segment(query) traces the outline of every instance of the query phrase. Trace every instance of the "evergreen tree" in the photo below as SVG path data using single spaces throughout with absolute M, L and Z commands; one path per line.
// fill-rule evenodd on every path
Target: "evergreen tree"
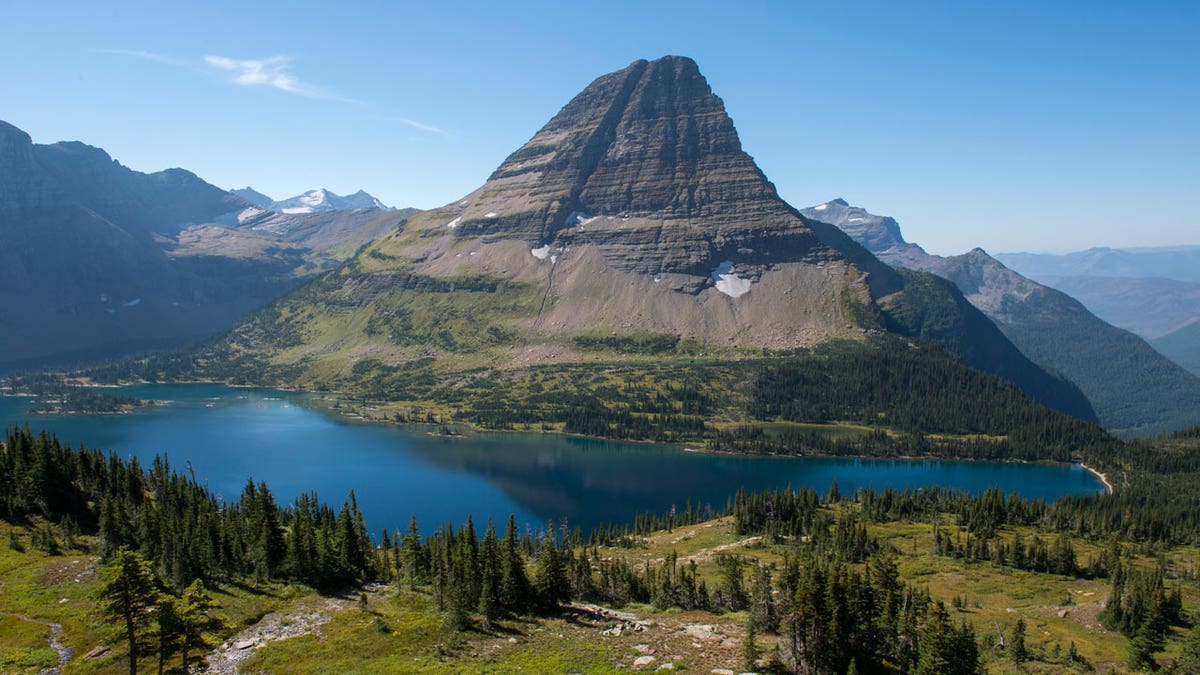
M 1029 659 L 1029 654 L 1026 642 L 1026 625 L 1023 618 L 1018 618 L 1010 640 L 1009 651 L 1011 659 L 1015 664 L 1019 665 L 1025 662 Z
M 743 669 L 748 672 L 753 672 L 757 670 L 757 662 L 760 655 L 758 646 L 756 642 L 756 635 L 755 622 L 752 617 L 746 621 L 745 636 L 743 642 Z
M 167 594 L 160 594 L 155 611 L 155 628 L 156 644 L 158 655 L 157 663 L 158 675 L 163 675 L 167 660 L 178 650 L 182 631 L 179 616 L 179 600 Z
M 979 654 L 974 632 L 963 622 L 957 631 L 951 624 L 948 613 L 943 603 L 939 601 L 932 606 L 920 635 L 919 654 L 916 672 L 921 674 L 974 675 L 979 672 Z
M 526 612 L 532 606 L 532 587 L 527 576 L 523 557 L 520 551 L 516 530 L 515 516 L 510 515 L 507 525 L 505 536 L 501 543 L 501 578 L 500 597 L 502 606 L 507 610 L 519 614 Z
M 418 584 L 426 579 L 426 561 L 415 515 L 412 515 L 404 540 L 404 574 L 408 581 L 410 590 L 415 590 Z
M 379 552 L 380 559 L 379 564 L 381 577 L 384 582 L 390 582 L 392 578 L 393 568 L 391 557 L 392 545 L 390 535 L 387 528 L 383 528 L 381 534 L 381 540 Z
M 773 597 L 771 574 L 767 566 L 759 564 L 755 565 L 750 604 L 751 614 L 751 620 L 756 629 L 771 633 L 778 631 L 779 621 Z
M 942 675 L 951 672 L 955 664 L 949 637 L 953 630 L 950 624 L 948 614 L 943 604 L 939 601 L 932 609 L 920 634 L 919 651 L 919 658 L 915 672 L 919 675 Z
M 217 605 L 200 580 L 194 580 L 184 591 L 178 603 L 178 614 L 180 630 L 180 638 L 179 645 L 182 657 L 183 672 L 188 673 L 190 651 L 194 649 L 204 648 L 211 646 L 205 634 L 218 629 L 224 624 L 224 619 L 213 613 Z
M 748 599 L 744 588 L 743 569 L 745 562 L 741 556 L 720 554 L 717 558 L 717 562 L 720 569 L 722 585 L 718 591 L 718 601 L 724 610 L 729 612 L 740 611 L 746 608 L 748 604 Z
M 489 518 L 480 555 L 480 574 L 481 578 L 479 606 L 478 610 L 483 619 L 485 628 L 491 628 L 501 609 L 501 566 L 499 544 L 493 523 Z
M 94 592 L 94 596 L 100 603 L 100 609 L 105 616 L 120 623 L 119 631 L 128 643 L 130 675 L 137 675 L 137 658 L 149 634 L 160 595 L 157 582 L 150 562 L 137 553 L 123 547 L 115 553 L 112 561 L 100 570 L 100 584 Z
M 1159 668 L 1158 664 L 1153 655 L 1163 650 L 1165 645 L 1165 636 L 1166 626 L 1159 611 L 1151 611 L 1146 617 L 1136 635 L 1131 639 L 1128 649 L 1128 666 L 1131 670 L 1140 671 L 1153 671 Z
M 556 545 L 556 536 L 553 523 L 549 522 L 546 532 L 540 543 L 535 580 L 535 586 L 540 606 L 544 609 L 552 609 L 570 598 L 570 585 L 562 559 Z

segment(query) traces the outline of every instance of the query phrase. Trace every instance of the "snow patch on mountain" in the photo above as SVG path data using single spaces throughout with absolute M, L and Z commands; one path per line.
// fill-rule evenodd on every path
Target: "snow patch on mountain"
M 273 201 L 265 195 L 248 187 L 231 192 L 248 200 L 257 207 L 291 215 L 328 211 L 371 208 L 391 209 L 378 199 L 362 190 L 349 195 L 341 196 L 323 188 L 310 190 L 300 195 L 279 201 Z
M 725 261 L 712 271 L 712 276 L 717 290 L 733 298 L 737 298 L 748 292 L 751 286 L 751 280 L 739 277 L 734 271 L 734 264 L 730 261 Z

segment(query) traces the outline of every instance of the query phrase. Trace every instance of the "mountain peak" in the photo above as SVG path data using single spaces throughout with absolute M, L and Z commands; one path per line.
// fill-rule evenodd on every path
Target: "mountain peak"
M 265 209 L 271 209 L 274 203 L 273 199 L 249 186 L 244 188 L 231 190 L 230 192 L 242 198 L 256 206 Z
M 325 188 L 315 188 L 292 198 L 273 202 L 267 208 L 289 214 L 299 214 L 325 211 L 370 208 L 389 209 L 381 201 L 361 189 L 351 195 L 341 196 Z
M 838 198 L 828 202 L 800 210 L 805 217 L 834 225 L 873 253 L 880 253 L 894 248 L 910 246 L 903 238 L 898 222 L 890 217 L 872 214 L 860 207 L 852 206 L 844 199 Z
M 32 138 L 27 132 L 7 122 L 0 120 L 0 150 L 13 145 L 32 145 Z
M 521 239 L 535 246 L 603 241 L 609 265 L 651 273 L 680 272 L 708 275 L 712 268 L 735 254 L 745 264 L 778 261 L 761 240 L 768 235 L 795 238 L 799 257 L 829 249 L 777 192 L 742 146 L 732 120 L 693 60 L 670 55 L 653 61 L 638 60 L 618 71 L 597 78 L 568 102 L 533 138 L 503 161 L 482 188 L 444 209 L 458 238 L 482 236 Z
M 104 149 L 78 141 L 61 141 L 45 146 L 50 150 L 56 151 L 98 164 L 118 163 Z

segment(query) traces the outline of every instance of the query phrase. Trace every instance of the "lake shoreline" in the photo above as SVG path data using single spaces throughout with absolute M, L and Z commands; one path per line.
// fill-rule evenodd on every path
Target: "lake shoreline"
M 1105 488 L 1105 493 L 1109 495 L 1114 494 L 1114 488 L 1108 479 L 1106 474 L 1082 462 L 1079 462 L 1080 467 L 1084 470 L 1091 473 L 1099 479 Z
M 324 408 L 329 412 L 353 422 L 396 427 L 456 427 L 467 430 L 446 435 L 435 431 L 426 431 L 426 435 L 434 438 L 463 439 L 475 434 L 531 434 L 674 448 L 685 454 L 720 456 L 744 458 L 809 458 L 884 461 L 923 462 L 928 461 L 969 463 L 974 464 L 1013 464 L 1069 467 L 1077 464 L 1100 480 L 1103 494 L 1112 494 L 1114 489 L 1107 476 L 1079 461 L 1031 460 L 1010 458 L 1002 459 L 982 459 L 925 455 L 916 456 L 910 455 L 879 456 L 875 455 L 838 455 L 817 453 L 801 454 L 755 454 L 713 450 L 686 443 L 657 441 L 645 439 L 617 439 L 556 430 L 536 429 L 482 429 L 464 421 L 447 424 L 423 422 L 398 422 L 384 415 L 373 417 L 368 413 L 331 408 Z M 339 399 L 340 393 L 335 391 L 296 390 L 276 389 L 296 393 L 318 394 L 341 402 L 349 399 Z M 374 412 L 381 413 L 378 408 L 370 407 Z
M 352 423 L 424 430 L 426 437 L 461 440 L 475 434 L 531 434 L 672 448 L 687 454 L 751 458 L 812 458 L 881 461 L 925 462 L 930 461 L 961 462 L 975 464 L 1030 464 L 1067 467 L 1077 464 L 1084 470 L 1096 477 L 1104 494 L 1113 494 L 1114 488 L 1106 475 L 1080 461 L 1028 460 L 1011 458 L 1001 459 L 981 459 L 922 455 L 918 456 L 906 455 L 885 456 L 869 455 L 837 455 L 817 453 L 799 454 L 754 454 L 712 450 L 706 447 L 695 447 L 689 443 L 656 441 L 645 439 L 619 439 L 568 432 L 555 429 L 483 429 L 466 422 L 442 423 L 431 422 L 397 421 L 375 405 L 359 401 L 360 410 L 329 406 L 317 406 L 312 408 Z M 172 382 L 139 382 L 140 385 L 220 385 L 235 389 L 274 391 L 315 396 L 335 404 L 356 403 L 342 391 L 230 384 L 212 380 Z M 427 428 L 446 427 L 455 429 L 454 433 L 444 434 Z M 115 387 L 136 385 L 122 384 Z
M 208 384 L 131 388 L 127 393 L 138 398 L 175 401 L 173 405 L 121 415 L 28 415 L 28 399 L 6 398 L 5 419 L 42 427 L 65 443 L 86 446 L 151 465 L 156 457 L 170 456 L 171 466 L 193 472 L 196 480 L 226 499 L 236 499 L 250 479 L 267 480 L 279 501 L 288 503 L 307 493 L 342 496 L 354 492 L 360 506 L 389 530 L 404 526 L 414 514 L 430 533 L 435 523 L 462 522 L 465 515 L 502 520 L 515 513 L 522 526 L 565 518 L 587 530 L 603 523 L 625 522 L 641 513 L 661 513 L 688 502 L 721 508 L 740 490 L 751 493 L 788 489 L 825 491 L 835 480 L 844 495 L 862 489 L 916 491 L 933 488 L 975 495 L 993 487 L 1032 500 L 1094 495 L 1103 489 L 1094 476 L 1061 464 L 965 460 L 931 457 L 776 456 L 706 451 L 702 442 L 636 443 L 563 433 L 558 429 L 474 433 L 467 425 L 450 425 L 448 438 L 439 425 L 423 423 L 398 424 L 375 413 L 355 419 L 364 411 L 358 403 L 335 411 L 323 397 L 259 388 L 214 387 Z

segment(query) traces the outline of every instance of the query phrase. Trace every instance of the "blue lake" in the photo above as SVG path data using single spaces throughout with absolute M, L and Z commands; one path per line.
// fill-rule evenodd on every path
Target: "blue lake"
M 356 423 L 325 411 L 313 395 L 199 384 L 134 386 L 119 390 L 121 394 L 171 403 L 122 415 L 35 416 L 28 413 L 29 399 L 0 397 L 0 421 L 50 430 L 64 442 L 139 457 L 147 466 L 156 454 L 166 455 L 176 471 L 193 471 L 196 478 L 227 499 L 237 499 L 248 478 L 266 481 L 281 504 L 314 490 L 323 500 L 340 505 L 353 489 L 373 531 L 405 527 L 413 514 L 426 532 L 447 521 L 461 523 L 470 513 L 480 525 L 489 517 L 501 523 L 514 513 L 519 523 L 537 528 L 550 519 L 588 529 L 602 522 L 628 522 L 635 513 L 683 508 L 688 501 L 721 509 L 736 491 L 808 486 L 824 492 L 835 478 L 844 495 L 861 486 L 905 488 L 936 485 L 976 492 L 993 486 L 1029 497 L 1051 500 L 1064 495 L 1100 492 L 1099 479 L 1078 466 L 1006 463 L 743 457 L 686 452 L 679 448 L 539 434 L 475 434 L 461 439 L 431 436 L 427 427 L 402 427 Z

